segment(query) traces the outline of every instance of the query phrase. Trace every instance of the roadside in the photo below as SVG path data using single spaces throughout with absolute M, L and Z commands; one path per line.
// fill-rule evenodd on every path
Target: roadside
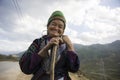
M 21 70 L 20 70 L 18 62 L 8 61 L 0 61 L 0 73 L 1 71 L 0 76 L 0 80 L 31 80 L 32 75 L 27 75 L 21 72 Z M 83 76 L 82 75 L 78 77 L 78 75 L 76 74 L 70 73 L 70 75 L 72 79 L 73 80 L 90 80 L 88 79 Z

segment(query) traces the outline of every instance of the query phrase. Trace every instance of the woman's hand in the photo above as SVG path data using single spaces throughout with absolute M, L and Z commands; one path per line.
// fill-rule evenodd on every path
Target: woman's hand
M 48 44 L 49 48 L 53 45 L 58 45 L 62 43 L 63 43 L 63 41 L 61 37 L 54 37 L 51 39 L 50 40 Z
M 54 45 L 58 45 L 57 46 L 64 41 L 59 37 L 54 37 L 52 38 L 51 38 L 47 45 L 43 48 L 40 50 L 38 54 L 43 57 L 46 57 L 49 49 Z
M 66 43 L 68 51 L 74 51 L 74 49 L 73 45 L 71 41 L 67 35 L 63 35 L 62 37 L 63 41 L 63 43 Z

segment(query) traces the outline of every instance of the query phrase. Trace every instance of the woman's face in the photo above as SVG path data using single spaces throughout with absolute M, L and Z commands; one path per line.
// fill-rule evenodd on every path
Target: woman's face
M 64 31 L 64 25 L 63 21 L 59 20 L 52 20 L 48 26 L 47 28 L 48 30 L 48 35 L 51 37 L 58 37 L 62 35 L 63 35 Z

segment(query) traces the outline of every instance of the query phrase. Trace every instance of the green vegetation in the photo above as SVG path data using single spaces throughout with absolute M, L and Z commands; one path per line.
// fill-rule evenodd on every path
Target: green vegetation
M 9 56 L 1 54 L 0 55 L 0 61 L 18 61 L 18 58 L 11 55 L 7 55 Z
M 97 44 L 89 46 L 80 46 L 78 49 L 78 44 L 76 49 L 75 47 L 76 51 L 80 54 L 78 54 L 81 61 L 79 62 L 81 62 L 80 66 L 81 66 L 80 70 L 82 73 L 83 74 L 89 79 L 92 80 L 120 80 L 120 48 L 119 50 L 120 46 L 120 41 L 116 41 L 110 44 L 107 44 L 103 45 Z

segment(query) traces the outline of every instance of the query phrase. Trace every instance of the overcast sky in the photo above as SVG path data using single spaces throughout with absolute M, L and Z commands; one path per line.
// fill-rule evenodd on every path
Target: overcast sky
M 64 34 L 69 36 L 73 43 L 77 43 L 85 45 L 98 44 L 103 44 L 110 43 L 116 40 L 120 40 L 120 0 L 0 0 L 0 53 L 7 54 L 9 54 L 23 51 L 27 49 L 34 39 L 38 38 L 45 34 L 46 26 L 48 19 L 53 11 L 58 10 L 62 11 L 64 14 L 67 21 L 67 24 L 66 29 Z

